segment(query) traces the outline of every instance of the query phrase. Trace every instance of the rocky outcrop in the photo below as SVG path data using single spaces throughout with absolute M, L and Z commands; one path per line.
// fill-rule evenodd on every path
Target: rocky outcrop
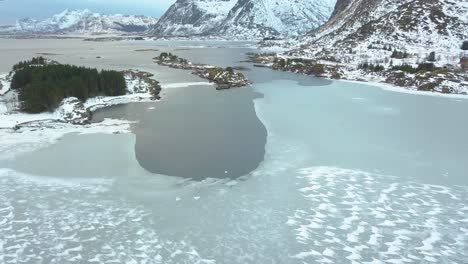
M 151 78 L 155 75 L 150 73 L 137 70 L 127 70 L 123 72 L 127 84 L 128 94 L 148 93 L 152 95 L 153 99 L 157 100 L 161 99 L 160 94 L 162 88 L 159 82 Z
M 90 113 L 79 99 L 74 97 L 68 97 L 63 100 L 60 104 L 56 111 L 59 116 L 59 118 L 67 122 L 74 124 L 85 124 L 89 122 L 90 117 Z
M 173 54 L 164 52 L 160 54 L 160 56 L 153 58 L 153 61 L 159 65 L 166 66 L 178 69 L 191 70 L 192 74 L 196 75 L 202 78 L 209 80 L 217 85 L 217 90 L 222 90 L 239 87 L 247 86 L 249 83 L 248 79 L 241 73 L 235 71 L 232 67 L 225 68 L 217 67 L 209 65 L 199 64 L 194 64 L 185 59 L 180 58 Z
M 331 65 L 323 64 L 315 60 L 310 59 L 296 58 L 285 58 L 277 56 L 273 54 L 264 53 L 266 54 L 249 54 L 249 60 L 254 63 L 256 67 L 268 67 L 274 70 L 284 71 L 303 74 L 308 75 L 319 77 L 324 77 L 337 79 L 341 78 L 342 73 L 339 67 Z

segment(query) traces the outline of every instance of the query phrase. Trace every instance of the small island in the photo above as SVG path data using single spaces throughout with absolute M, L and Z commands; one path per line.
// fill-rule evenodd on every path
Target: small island
M 161 87 L 157 81 L 151 78 L 152 74 L 135 70 L 118 71 L 112 70 L 101 70 L 64 64 L 41 57 L 35 57 L 28 61 L 22 61 L 13 66 L 13 70 L 6 76 L 0 79 L 3 101 L 7 102 L 2 112 L 9 115 L 13 113 L 24 114 L 41 114 L 46 113 L 51 119 L 76 124 L 84 124 L 88 123 L 94 110 L 108 105 L 146 99 L 153 100 L 160 100 Z
M 241 73 L 236 71 L 231 67 L 224 68 L 213 66 L 201 64 L 194 64 L 185 59 L 179 57 L 171 53 L 163 52 L 157 57 L 153 58 L 154 62 L 160 65 L 178 69 L 191 70 L 193 74 L 205 79 L 209 80 L 217 85 L 216 90 L 223 90 L 227 89 L 247 86 L 249 83 L 248 79 Z

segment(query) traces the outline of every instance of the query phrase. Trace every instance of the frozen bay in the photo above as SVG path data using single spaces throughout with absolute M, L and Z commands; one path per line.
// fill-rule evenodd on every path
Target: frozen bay
M 225 61 L 247 67 L 246 74 L 253 83 L 251 91 L 262 96 L 248 98 L 232 92 L 234 102 L 253 100 L 256 114 L 267 132 L 264 157 L 252 171 L 237 179 L 207 179 L 196 181 L 150 173 L 139 165 L 137 158 L 138 133 L 111 134 L 67 135 L 56 143 L 0 162 L 0 262 L 11 263 L 108 263 L 112 262 L 141 263 L 423 263 L 463 263 L 468 253 L 468 192 L 467 165 L 468 155 L 466 114 L 468 109 L 468 100 L 389 92 L 370 85 L 328 80 L 255 68 L 241 62 L 247 49 L 205 49 L 175 50 L 194 61 L 211 62 L 207 54 L 230 54 Z M 201 81 L 181 71 L 164 70 L 148 63 L 147 67 L 168 82 L 188 83 Z M 139 120 L 138 107 L 128 106 L 116 113 L 124 118 Z M 185 88 L 166 89 L 167 104 L 186 89 L 197 89 L 202 87 L 193 85 Z M 158 103 L 142 103 L 141 107 L 153 115 L 173 108 L 159 107 Z M 206 97 L 201 97 L 186 104 L 201 103 Z M 109 57 L 109 61 L 119 61 L 116 55 Z M 157 127 L 151 127 L 151 133 L 156 133 Z

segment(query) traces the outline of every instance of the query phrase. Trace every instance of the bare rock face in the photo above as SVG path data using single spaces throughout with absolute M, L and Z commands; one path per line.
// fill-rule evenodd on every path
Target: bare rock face
M 85 124 L 89 122 L 90 117 L 90 113 L 79 99 L 74 97 L 70 97 L 64 99 L 59 106 L 57 110 L 57 114 L 58 114 L 60 118 L 69 123 L 76 124 Z

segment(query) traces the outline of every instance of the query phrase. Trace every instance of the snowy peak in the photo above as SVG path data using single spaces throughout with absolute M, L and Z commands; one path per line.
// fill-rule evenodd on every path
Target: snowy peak
M 156 18 L 144 16 L 116 15 L 104 15 L 90 11 L 89 9 L 79 10 L 68 10 L 68 9 L 43 21 L 39 21 L 28 18 L 17 21 L 16 25 L 7 27 L 0 28 L 0 32 L 15 33 L 33 33 L 40 34 L 44 33 L 53 34 L 80 33 L 88 33 L 92 34 L 101 33 L 133 33 L 146 31 L 154 26 L 157 22 Z
M 230 10 L 235 4 L 237 0 L 177 0 L 165 13 L 161 18 L 153 30 L 153 34 L 159 36 L 180 36 L 203 35 L 213 31 L 222 21 L 226 17 Z
M 304 33 L 319 26 L 325 22 L 331 14 L 335 0 L 220 0 L 178 0 L 169 9 L 160 20 L 153 32 L 155 36 L 182 36 L 205 35 L 215 35 L 252 38 L 253 37 L 260 38 L 268 36 L 289 35 L 296 35 Z

